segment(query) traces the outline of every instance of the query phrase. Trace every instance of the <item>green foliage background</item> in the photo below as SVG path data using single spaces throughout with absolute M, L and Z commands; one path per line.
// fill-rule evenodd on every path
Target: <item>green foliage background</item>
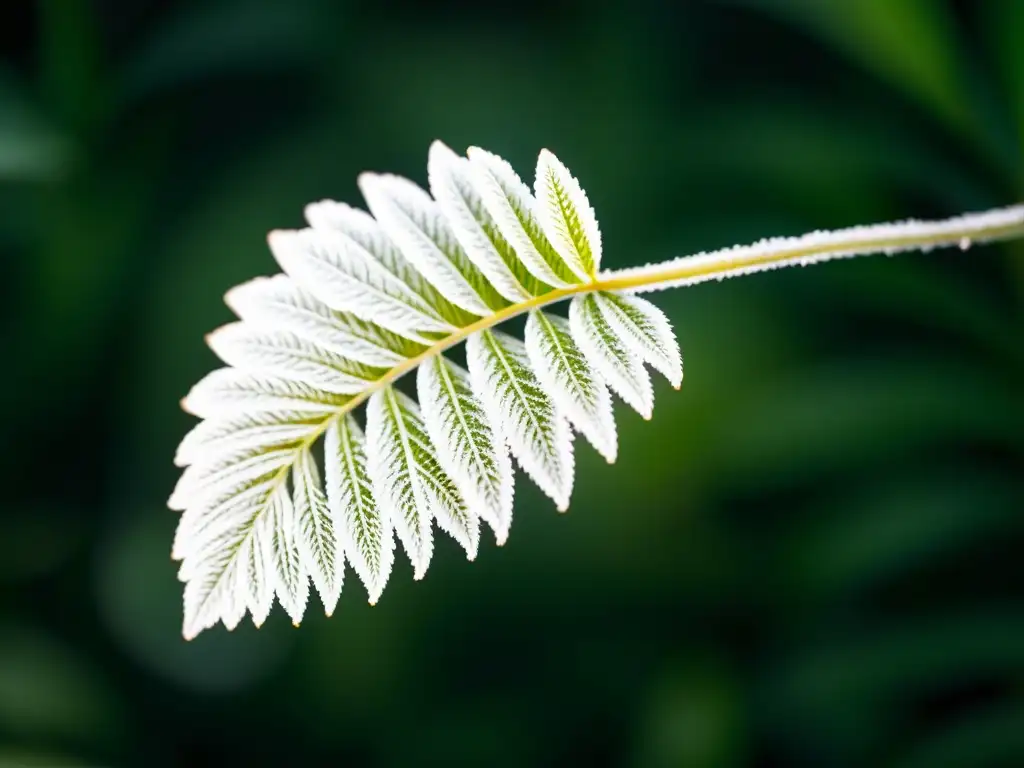
M 1024 764 L 1024 398 L 1024 244 L 846 263 L 769 274 L 657 295 L 681 338 L 688 375 L 679 394 L 660 381 L 651 424 L 620 406 L 621 458 L 612 469 L 580 442 L 573 508 L 563 517 L 523 477 L 510 544 L 467 564 L 451 541 L 441 541 L 427 580 L 413 584 L 408 564 L 399 565 L 380 604 L 370 609 L 351 571 L 334 619 L 312 614 L 298 631 L 276 609 L 266 629 L 212 630 L 188 645 L 180 639 L 180 588 L 168 553 L 176 516 L 163 507 L 174 482 L 173 448 L 191 423 L 177 401 L 214 362 L 201 336 L 230 317 L 220 298 L 233 283 L 277 270 L 263 240 L 267 229 L 300 225 L 303 204 L 324 196 L 359 203 L 354 179 L 360 170 L 396 171 L 424 183 L 428 142 L 488 147 L 529 177 L 539 148 L 547 145 L 581 178 L 603 226 L 607 267 L 632 265 L 759 238 L 910 216 L 944 216 L 1024 199 L 1024 4 L 1018 0 L 800 0 L 471 3 L 298 0 L 43 0 L 0 9 L 0 316 L 5 364 L 0 386 L 3 494 L 0 534 L 0 765 L 192 765 L 216 759 L 249 765 L 726 766 L 1015 766 Z

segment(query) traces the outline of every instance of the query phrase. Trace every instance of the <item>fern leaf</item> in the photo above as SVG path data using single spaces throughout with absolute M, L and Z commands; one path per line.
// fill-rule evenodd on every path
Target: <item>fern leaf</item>
M 332 614 L 340 596 L 344 573 L 343 553 L 336 535 L 334 521 L 321 486 L 318 469 L 308 449 L 304 448 L 299 451 L 292 470 L 294 493 L 293 505 L 295 514 L 299 549 L 312 581 L 319 594 L 327 617 Z
M 246 600 L 239 585 L 239 569 L 244 568 L 244 561 L 238 555 L 252 535 L 253 530 L 264 512 L 269 498 L 275 491 L 272 485 L 266 484 L 248 500 L 251 504 L 237 505 L 231 511 L 237 514 L 223 514 L 216 517 L 217 528 L 195 552 L 192 560 L 186 559 L 179 577 L 185 578 L 183 635 L 187 639 L 212 626 L 225 614 L 233 614 L 235 601 Z
M 487 407 L 493 429 L 504 435 L 519 464 L 544 492 L 553 499 L 560 511 L 568 509 L 573 480 L 572 436 L 567 424 L 532 372 L 523 342 L 497 331 L 485 331 L 468 338 L 467 357 L 473 385 Z
M 299 443 L 316 431 L 316 425 L 322 418 L 321 414 L 296 411 L 258 413 L 253 415 L 240 414 L 223 419 L 209 419 L 198 423 L 182 440 L 176 452 L 174 461 L 177 466 L 182 467 L 248 451 L 255 453 Z
M 226 366 L 209 373 L 190 390 L 181 405 L 202 420 L 182 439 L 173 461 L 183 469 L 167 504 L 181 513 L 171 552 L 183 583 L 183 634 L 188 639 L 218 622 L 233 629 L 248 611 L 257 627 L 265 621 L 276 598 L 296 625 L 306 612 L 311 581 L 329 616 L 337 604 L 348 562 L 364 585 L 370 604 L 379 600 L 394 566 L 396 536 L 420 580 L 433 557 L 433 523 L 460 543 L 471 561 L 478 554 L 481 519 L 504 544 L 512 522 L 514 485 L 511 456 L 562 511 L 569 505 L 574 472 L 573 427 L 611 463 L 618 455 L 610 389 L 647 419 L 654 403 L 647 363 L 678 387 L 682 377 L 682 358 L 666 316 L 635 293 L 825 259 L 1024 236 L 1024 205 L 932 223 L 910 222 L 780 239 L 618 272 L 600 272 L 602 237 L 587 196 L 571 172 L 546 149 L 538 157 L 533 193 L 506 161 L 477 147 L 462 157 L 435 141 L 428 156 L 429 194 L 411 181 L 388 175 L 363 174 L 358 181 L 373 214 L 327 199 L 305 206 L 306 228 L 271 231 L 267 243 L 285 274 L 251 280 L 227 292 L 226 301 L 239 318 L 208 336 L 209 345 Z M 494 327 L 517 315 L 527 315 L 525 343 Z M 419 403 L 394 388 L 399 378 L 414 372 Z M 468 372 L 441 354 L 464 340 Z M 542 309 L 560 300 L 571 300 L 568 321 Z M 314 457 L 319 437 L 324 436 L 323 470 Z M 366 403 L 365 436 L 355 414 Z
M 454 327 L 430 306 L 407 284 L 364 250 L 353 245 L 351 240 L 334 230 L 308 230 L 294 231 L 278 230 L 270 233 L 268 240 L 272 252 L 284 271 L 302 287 L 333 309 L 345 311 L 416 340 L 425 332 L 446 332 Z
M 332 393 L 344 395 L 356 394 L 364 390 L 368 384 L 383 375 L 387 369 L 369 367 L 302 339 L 288 332 L 262 332 L 243 322 L 226 324 L 207 336 L 208 345 L 222 360 L 239 370 L 279 377 Z
M 469 160 L 459 157 L 443 143 L 436 141 L 431 145 L 428 157 L 428 179 L 431 193 L 467 255 L 505 299 L 512 302 L 525 300 L 551 289 L 538 281 L 520 262 L 513 248 L 500 233 L 495 222 L 484 206 L 483 199 L 474 186 L 473 170 Z
M 226 304 L 250 327 L 266 331 L 281 331 L 293 333 L 300 338 L 333 352 L 369 366 L 390 367 L 422 352 L 425 346 L 361 319 L 354 314 L 335 311 L 301 288 L 285 274 L 267 278 L 258 278 L 232 289 L 225 297 Z
M 243 415 L 292 410 L 316 411 L 323 414 L 333 413 L 350 400 L 350 396 L 328 392 L 303 383 L 260 374 L 254 374 L 234 368 L 221 368 L 210 373 L 194 386 L 181 404 L 185 411 L 203 418 L 223 418 L 228 416 Z
M 528 317 L 525 333 L 527 351 L 536 376 L 557 406 L 610 464 L 617 458 L 617 438 L 610 394 L 602 379 L 589 363 L 572 337 L 568 321 L 535 309 Z
M 336 530 L 340 531 L 345 556 L 367 589 L 369 602 L 374 605 L 386 585 L 393 563 L 394 539 L 392 522 L 385 509 L 376 504 L 366 466 L 365 438 L 352 416 L 347 415 L 331 425 L 327 432 L 325 446 L 325 459 L 328 503 Z
M 594 278 L 600 265 L 601 251 L 601 238 L 594 213 L 585 194 L 577 181 L 554 155 L 545 149 L 539 155 L 536 173 L 536 196 L 539 202 L 539 219 L 548 238 L 574 274 L 584 281 Z
M 513 474 L 506 447 L 495 435 L 482 405 L 473 392 L 468 373 L 440 355 L 420 365 L 418 376 L 418 393 L 428 434 L 436 448 L 439 462 L 453 480 L 470 507 L 492 527 L 499 545 L 506 540 L 511 522 L 513 494 Z
M 650 419 L 653 407 L 653 394 L 650 378 L 643 366 L 642 361 L 625 340 L 621 339 L 602 314 L 596 298 L 592 293 L 574 298 L 570 305 L 570 325 L 574 337 L 588 359 L 616 393 L 645 419 Z
M 268 556 L 269 550 L 264 541 L 267 535 L 265 531 L 266 524 L 262 521 L 256 523 L 248 539 L 241 547 L 238 554 L 239 582 L 235 599 L 242 600 L 249 611 L 254 625 L 260 627 L 266 621 L 272 608 L 274 597 L 273 581 L 271 577 L 272 567 Z
M 302 619 L 308 598 L 309 579 L 299 548 L 294 505 L 283 482 L 271 494 L 266 519 L 269 523 L 270 531 L 264 543 L 268 548 L 269 562 L 273 570 L 276 595 L 294 624 L 298 625 Z
M 483 317 L 507 304 L 464 251 L 436 203 L 426 192 L 408 180 L 395 176 L 363 173 L 357 181 L 371 211 L 416 269 L 450 301 L 470 313 Z
M 368 466 L 373 485 L 374 497 L 386 509 L 388 517 L 394 522 L 395 530 L 413 566 L 415 579 L 423 578 L 433 553 L 431 525 L 434 510 L 422 482 L 418 462 L 422 455 L 421 447 L 423 429 L 416 405 L 403 394 L 388 387 L 377 392 L 370 398 L 367 408 L 367 446 Z
M 536 216 L 536 203 L 527 187 L 506 161 L 482 149 L 471 147 L 467 153 L 475 174 L 478 189 L 486 210 L 493 219 L 502 235 L 514 248 L 524 267 L 541 282 L 557 287 L 570 286 L 580 281 L 556 251 L 545 235 Z
M 415 295 L 419 302 L 429 307 L 432 313 L 453 327 L 462 327 L 474 321 L 478 317 L 452 303 L 414 267 L 376 220 L 366 212 L 336 201 L 324 200 L 308 205 L 305 210 L 306 219 L 314 230 L 337 233 L 343 237 L 348 246 L 386 272 Z
M 683 375 L 680 351 L 670 324 L 664 313 L 650 302 L 635 296 L 624 296 L 606 292 L 601 292 L 593 294 L 605 319 L 621 339 L 626 341 L 653 367 L 662 373 L 676 389 L 680 387 Z

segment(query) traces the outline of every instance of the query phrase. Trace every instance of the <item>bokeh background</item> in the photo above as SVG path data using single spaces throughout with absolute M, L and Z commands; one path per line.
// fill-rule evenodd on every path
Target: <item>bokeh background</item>
M 314 609 L 298 631 L 277 608 L 265 629 L 211 630 L 189 644 L 180 639 L 180 589 L 168 551 L 177 516 L 163 506 L 176 478 L 172 450 L 191 424 L 177 401 L 215 362 L 201 335 L 231 318 L 221 296 L 235 282 L 278 271 L 263 240 L 269 228 L 301 226 L 302 205 L 323 196 L 360 204 L 354 178 L 363 169 L 397 172 L 424 183 L 428 142 L 483 146 L 504 155 L 529 179 L 539 147 L 548 146 L 580 177 L 602 221 L 607 267 L 627 266 L 770 236 L 906 217 L 940 217 L 1024 199 L 1024 3 L 1017 0 L 522 1 L 517 3 L 330 0 L 48 0 L 6 3 L 0 11 L 0 320 L 4 348 L 0 389 L 0 765 L 125 765 L 568 766 L 1024 766 L 1024 243 L 831 264 L 658 294 L 683 346 L 688 378 L 677 394 L 659 379 L 652 423 L 618 405 L 622 457 L 612 469 L 581 442 L 572 510 L 563 517 L 521 476 L 511 542 L 468 563 L 449 539 L 441 540 L 427 579 L 415 584 L 404 561 L 374 609 L 351 573 L 334 619 Z

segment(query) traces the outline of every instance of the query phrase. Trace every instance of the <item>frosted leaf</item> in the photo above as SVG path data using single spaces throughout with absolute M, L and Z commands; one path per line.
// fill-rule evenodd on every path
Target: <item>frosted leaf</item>
M 650 419 L 653 406 L 653 394 L 650 379 L 639 358 L 619 337 L 610 326 L 600 310 L 594 295 L 583 295 L 573 299 L 570 305 L 570 326 L 574 339 L 589 361 L 620 397 L 646 419 Z
M 572 338 L 568 322 L 562 318 L 535 310 L 528 317 L 525 334 L 526 348 L 535 374 L 556 405 L 576 428 L 580 430 L 609 463 L 615 462 L 617 454 L 617 438 L 610 394 L 600 375 L 595 371 Z
M 517 461 L 542 490 L 553 499 L 561 512 L 568 508 L 573 479 L 572 435 L 568 425 L 531 370 L 527 353 L 522 342 L 499 331 L 484 331 L 471 337 L 467 343 L 467 358 L 473 385 L 485 406 L 493 427 L 504 435 Z

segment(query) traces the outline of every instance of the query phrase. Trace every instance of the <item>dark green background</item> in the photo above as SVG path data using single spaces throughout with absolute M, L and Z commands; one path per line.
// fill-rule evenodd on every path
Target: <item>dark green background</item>
M 189 644 L 180 639 L 180 589 L 168 551 L 177 516 L 163 506 L 176 478 L 172 450 L 191 424 L 177 401 L 215 362 L 201 335 L 230 318 L 221 295 L 236 282 L 277 271 L 263 239 L 270 228 L 300 226 L 302 205 L 323 196 L 360 204 L 354 178 L 363 169 L 397 172 L 424 183 L 427 146 L 434 138 L 498 151 L 530 180 L 538 149 L 549 146 L 584 183 L 603 227 L 606 267 L 628 266 L 760 238 L 911 216 L 940 217 L 1024 199 L 1024 1 L 804 0 L 465 3 L 230 0 L 7 2 L 0 11 L 0 274 L 2 491 L 0 536 L 0 765 L 240 765 L 451 766 L 1024 766 L 1024 397 L 1024 244 L 828 264 L 655 295 L 679 334 L 688 373 L 680 393 L 658 380 L 653 422 L 617 406 L 622 458 L 611 468 L 581 442 L 572 509 L 564 517 L 522 476 L 509 546 L 486 545 L 471 565 L 446 538 L 420 584 L 402 559 L 378 607 L 370 608 L 351 570 L 335 618 L 325 619 L 315 605 L 298 631 L 277 607 L 264 630 L 215 628 Z

